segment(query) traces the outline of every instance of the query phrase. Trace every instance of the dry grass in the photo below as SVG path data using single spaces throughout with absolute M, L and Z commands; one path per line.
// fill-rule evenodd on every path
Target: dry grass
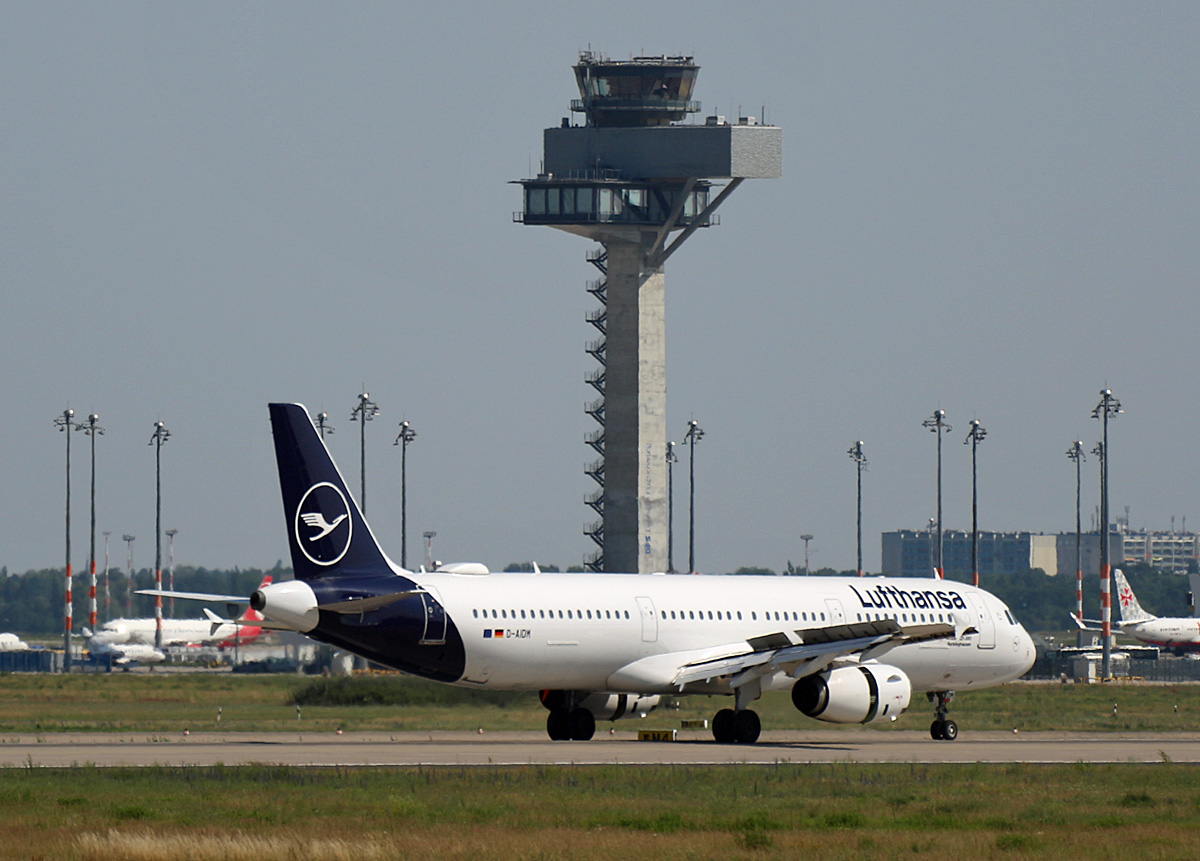
M 398 847 L 386 844 L 373 837 L 352 841 L 337 839 L 303 838 L 280 836 L 263 837 L 237 832 L 228 834 L 182 833 L 165 835 L 148 832 L 126 832 L 110 830 L 104 834 L 86 833 L 73 842 L 72 847 L 83 861 L 112 861 L 117 858 L 127 861 L 160 861 L 164 859 L 189 859 L 193 861 L 370 861 L 400 857 Z

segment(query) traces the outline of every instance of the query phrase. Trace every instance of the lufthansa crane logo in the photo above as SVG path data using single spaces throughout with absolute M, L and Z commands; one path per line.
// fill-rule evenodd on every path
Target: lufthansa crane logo
M 352 520 L 348 503 L 341 490 L 330 482 L 322 482 L 312 486 L 303 496 L 296 510 L 294 525 L 296 544 L 307 559 L 320 566 L 334 565 L 344 557 L 349 548 L 352 536 Z

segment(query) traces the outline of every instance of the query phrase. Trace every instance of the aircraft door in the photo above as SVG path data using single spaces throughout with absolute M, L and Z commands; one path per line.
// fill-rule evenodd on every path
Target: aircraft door
M 635 599 L 638 606 L 642 627 L 642 642 L 647 643 L 657 642 L 658 620 L 652 600 L 648 597 L 639 596 Z
M 985 599 L 978 594 L 968 593 L 967 597 L 971 606 L 974 622 L 979 631 L 979 638 L 978 647 L 982 649 L 990 649 L 996 646 L 995 632 L 995 621 Z
M 431 587 L 424 587 L 425 591 L 420 593 L 424 608 L 425 626 L 423 635 L 419 642 L 422 645 L 440 645 L 445 643 L 447 623 L 445 609 L 437 598 L 436 592 Z
M 828 614 L 828 619 L 830 624 L 839 625 L 845 624 L 845 615 L 840 600 L 832 598 L 825 598 Z

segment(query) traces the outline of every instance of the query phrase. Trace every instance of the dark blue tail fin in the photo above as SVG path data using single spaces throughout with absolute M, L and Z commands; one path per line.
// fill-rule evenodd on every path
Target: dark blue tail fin
M 298 404 L 270 404 L 269 408 L 291 554 L 296 580 L 391 573 L 393 569 L 377 543 L 304 407 Z

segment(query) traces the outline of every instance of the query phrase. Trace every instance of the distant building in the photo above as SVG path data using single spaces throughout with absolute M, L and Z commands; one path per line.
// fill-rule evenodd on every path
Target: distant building
M 1124 552 L 1120 557 L 1130 563 L 1144 563 L 1165 571 L 1187 572 L 1190 565 L 1195 565 L 1200 559 L 1200 543 L 1196 534 L 1188 532 L 1152 532 L 1144 530 L 1128 530 L 1122 529 Z
M 979 536 L 979 572 L 981 576 L 1022 572 L 1038 567 L 1048 575 L 1074 576 L 1076 571 L 1076 534 L 1072 532 L 1050 535 L 1028 532 L 981 532 Z M 1111 528 L 1109 554 L 1113 565 L 1144 563 L 1165 571 L 1185 572 L 1200 562 L 1200 537 L 1196 533 L 1132 531 L 1114 524 Z M 936 561 L 936 532 L 929 530 L 901 530 L 882 534 L 882 573 L 889 576 L 930 577 Z M 971 576 L 971 532 L 950 530 L 943 533 L 943 560 L 947 575 L 958 579 Z M 1098 532 L 1082 533 L 1080 544 L 1080 566 L 1084 576 L 1098 577 L 1100 568 L 1100 545 Z
M 978 536 L 978 567 L 981 576 L 1022 572 L 1039 567 L 1049 574 L 1057 573 L 1058 562 L 1054 537 L 1030 532 L 981 532 Z M 929 577 L 936 563 L 936 532 L 929 530 L 901 530 L 882 534 L 882 573 L 887 576 Z M 943 564 L 947 575 L 956 578 L 970 577 L 972 573 L 972 533 L 963 531 L 948 530 L 943 532 Z
M 1063 576 L 1076 576 L 1076 533 L 1072 532 L 1060 533 L 1055 536 L 1057 553 L 1057 572 L 1045 568 L 1047 574 L 1059 574 Z M 1100 547 L 1099 534 L 1095 532 L 1087 532 L 1080 535 L 1080 569 L 1085 577 L 1089 576 L 1098 578 L 1100 571 Z M 1110 529 L 1109 557 L 1114 567 L 1120 565 L 1125 556 L 1123 536 L 1113 525 Z

